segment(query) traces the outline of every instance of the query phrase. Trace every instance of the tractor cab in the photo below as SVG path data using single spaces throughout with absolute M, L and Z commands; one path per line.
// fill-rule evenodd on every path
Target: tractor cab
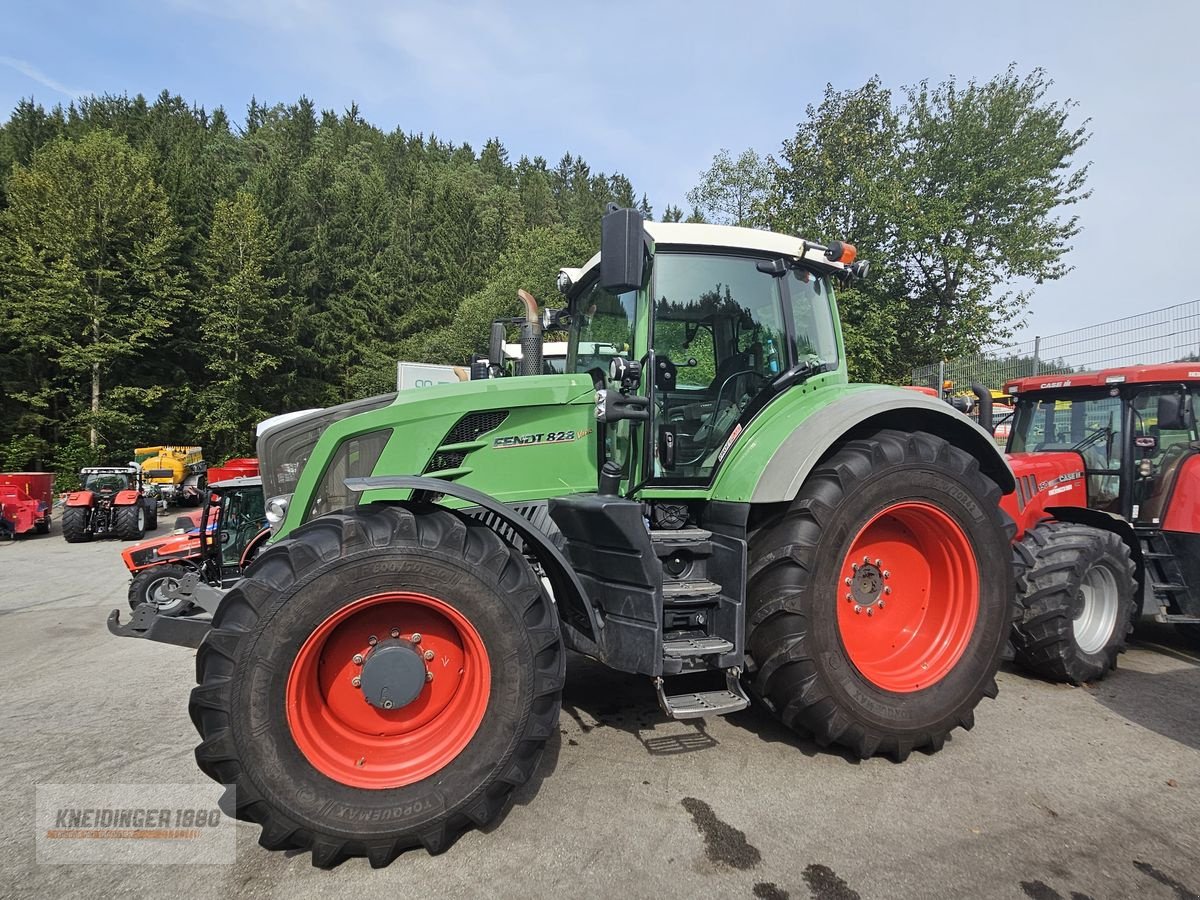
M 137 489 L 136 478 L 136 473 L 133 469 L 111 467 L 113 468 L 90 468 L 81 470 L 82 480 L 81 489 L 104 495 L 111 495 L 124 490 Z
M 609 425 L 605 439 L 607 456 L 621 468 L 626 485 L 707 485 L 751 417 L 784 388 L 827 373 L 837 382 L 845 383 L 832 281 L 862 276 L 866 264 L 854 264 L 854 247 L 836 241 L 829 248 L 766 232 L 720 226 L 674 226 L 669 223 L 645 223 L 647 247 L 639 243 L 622 257 L 611 252 L 610 270 L 597 255 L 581 269 L 563 269 L 559 285 L 568 298 L 567 372 L 594 373 L 610 404 L 596 414 Z M 642 265 L 649 256 L 648 245 L 653 247 L 653 265 Z M 605 247 L 626 248 L 610 239 Z
M 1081 463 L 1087 507 L 1128 524 L 1136 534 L 1159 620 L 1186 625 L 1200 624 L 1200 439 L 1196 419 L 1196 395 L 1200 390 L 1200 367 L 1195 363 L 1175 363 L 1158 365 L 1125 367 L 1093 372 L 1023 378 L 1008 383 L 1004 390 L 1016 403 L 1007 449 L 1016 461 L 1048 454 L 1068 454 Z

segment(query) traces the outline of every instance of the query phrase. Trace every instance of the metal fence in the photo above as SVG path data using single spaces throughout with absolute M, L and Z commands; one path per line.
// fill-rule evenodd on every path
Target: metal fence
M 1129 365 L 1150 364 L 1200 358 L 1200 299 L 1054 335 L 1037 337 L 1032 340 L 984 350 L 980 353 L 915 368 L 911 372 L 911 384 L 939 388 L 946 379 L 963 388 L 975 381 L 993 389 L 1000 389 L 1007 380 L 1031 375 L 1067 373 Z

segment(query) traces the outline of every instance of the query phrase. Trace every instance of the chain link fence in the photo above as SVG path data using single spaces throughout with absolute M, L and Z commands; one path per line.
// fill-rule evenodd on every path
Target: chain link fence
M 1006 381 L 1016 378 L 1044 374 L 1062 374 L 1122 366 L 1200 359 L 1200 299 L 1054 335 L 1037 337 L 1032 340 L 986 350 L 980 353 L 914 368 L 911 374 L 911 384 L 939 389 L 946 380 L 954 382 L 956 389 L 965 389 L 974 381 L 994 390 L 1001 390 Z

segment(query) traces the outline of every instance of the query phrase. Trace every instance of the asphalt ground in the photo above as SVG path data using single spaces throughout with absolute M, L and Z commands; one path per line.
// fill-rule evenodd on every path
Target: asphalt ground
M 354 859 L 329 872 L 312 868 L 308 856 L 266 852 L 257 846 L 257 826 L 238 825 L 236 863 L 221 866 L 47 865 L 35 862 L 34 784 L 206 782 L 191 757 L 197 738 L 185 709 L 195 673 L 191 650 L 110 636 L 104 624 L 110 608 L 126 608 L 127 577 L 116 540 L 68 546 L 55 523 L 50 535 L 0 543 L 0 897 L 109 897 L 524 897 L 939 898 L 1188 898 L 1200 895 L 1200 656 L 1166 628 L 1149 626 L 1107 680 L 1083 689 L 1043 683 L 1006 668 L 999 674 L 1000 698 L 980 705 L 974 731 L 958 731 L 939 754 L 916 754 L 899 766 L 885 759 L 858 761 L 821 749 L 754 709 L 725 718 L 672 722 L 660 716 L 648 680 L 614 673 L 580 657 L 571 660 L 559 728 L 536 775 L 497 824 L 464 835 L 439 857 L 409 851 L 384 871 Z

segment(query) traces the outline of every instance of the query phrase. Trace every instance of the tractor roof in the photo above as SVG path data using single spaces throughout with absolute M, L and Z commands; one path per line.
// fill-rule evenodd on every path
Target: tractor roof
M 138 468 L 131 466 L 109 466 L 107 467 L 86 467 L 81 470 L 81 474 L 136 474 Z
M 1130 366 L 1106 369 L 1090 372 L 1034 376 L 1011 380 L 1005 384 L 1004 393 L 1011 395 L 1018 395 L 1035 391 L 1101 387 L 1127 383 L 1172 383 L 1200 381 L 1200 362 L 1181 362 L 1152 365 Z
M 254 486 L 261 487 L 263 479 L 259 476 L 238 476 L 236 477 L 226 478 L 208 485 L 209 488 L 217 491 Z
M 845 264 L 829 261 L 822 250 L 805 248 L 805 241 L 800 238 L 763 230 L 721 225 L 684 223 L 644 222 L 645 229 L 657 247 L 689 247 L 740 250 L 804 260 L 825 271 L 846 269 Z M 599 263 L 600 256 L 598 252 L 581 267 L 563 269 L 575 284 Z

